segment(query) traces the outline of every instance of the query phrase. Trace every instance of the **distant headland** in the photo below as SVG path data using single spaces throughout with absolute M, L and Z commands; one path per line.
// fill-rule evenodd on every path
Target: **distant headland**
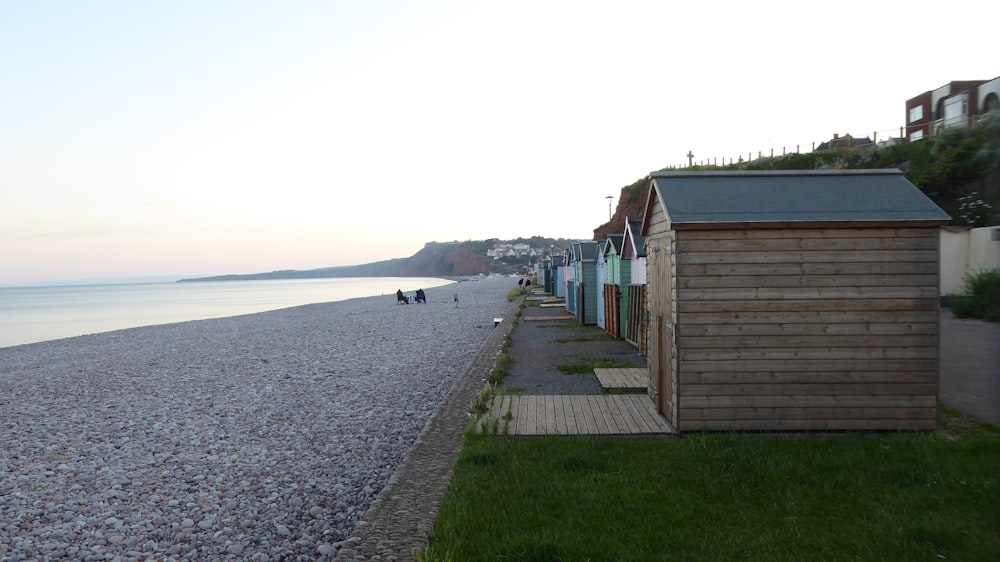
M 181 279 L 177 282 L 332 278 L 355 277 L 459 277 L 484 274 L 509 274 L 523 272 L 526 264 L 552 252 L 555 247 L 561 253 L 571 240 L 536 237 L 506 241 L 492 239 L 480 241 L 429 242 L 415 254 L 407 258 L 398 258 L 358 265 L 301 270 L 285 270 L 248 274 L 233 274 L 205 277 Z

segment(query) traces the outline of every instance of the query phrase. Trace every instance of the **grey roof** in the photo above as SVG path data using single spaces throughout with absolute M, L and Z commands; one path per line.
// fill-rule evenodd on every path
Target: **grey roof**
M 644 247 L 644 237 L 642 233 L 642 218 L 628 218 L 627 234 L 631 234 L 632 242 L 637 257 L 645 257 L 646 253 Z
M 598 246 L 597 242 L 589 241 L 582 242 L 577 242 L 573 243 L 574 251 L 574 261 L 591 261 L 596 260 L 598 252 Z
M 874 144 L 869 137 L 856 138 L 848 134 L 842 137 L 836 137 L 817 146 L 814 150 L 816 152 L 831 150 L 872 146 Z
M 620 255 L 622 251 L 622 245 L 624 234 L 609 234 L 607 240 L 610 244 L 606 245 L 604 249 L 604 254 L 606 255 L 612 246 L 615 250 L 615 254 Z
M 951 218 L 905 178 L 899 170 L 885 170 L 686 172 L 655 172 L 650 175 L 654 188 L 673 225 L 774 222 L 939 221 L 946 222 Z

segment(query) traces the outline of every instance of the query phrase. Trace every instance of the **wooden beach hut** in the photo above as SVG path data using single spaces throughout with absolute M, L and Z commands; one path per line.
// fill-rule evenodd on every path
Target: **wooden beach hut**
M 549 290 L 554 297 L 565 298 L 566 283 L 565 278 L 564 256 L 560 254 L 550 256 L 551 276 L 551 286 Z
M 596 325 L 602 329 L 606 329 L 605 318 L 605 311 L 604 290 L 608 273 L 607 263 L 605 260 L 605 249 L 608 243 L 607 239 L 597 241 L 597 249 L 595 261 L 596 269 L 596 284 L 597 296 L 596 300 L 597 308 L 597 316 Z
M 637 348 L 641 353 L 646 354 L 647 346 L 645 313 L 646 309 L 646 258 L 643 235 L 641 234 L 642 218 L 627 218 L 621 253 L 621 259 L 623 263 L 628 263 L 629 276 L 623 275 L 622 283 L 626 283 L 625 296 L 622 306 L 625 324 L 623 334 L 625 340 Z
M 566 287 L 566 300 L 565 302 L 567 311 L 574 315 L 577 315 L 577 299 L 578 293 L 576 283 L 576 244 L 570 244 L 565 253 L 565 260 L 567 265 L 565 269 Z
M 603 298 L 605 313 L 605 330 L 615 338 L 622 338 L 624 331 L 625 315 L 621 312 L 626 305 L 627 290 L 630 262 L 621 259 L 621 253 L 624 234 L 610 234 L 604 249 L 603 254 L 607 269 L 606 279 L 603 286 Z
M 642 228 L 647 254 L 648 281 L 650 392 L 658 408 L 678 431 L 780 430 L 930 430 L 936 426 L 938 382 L 938 326 L 939 228 L 950 218 L 896 170 L 721 172 L 653 172 Z
M 587 325 L 595 325 L 597 321 L 597 277 L 596 262 L 598 251 L 598 243 L 591 241 L 573 242 L 573 263 L 575 286 L 575 308 L 572 312 L 576 315 L 580 324 Z
M 538 283 L 546 293 L 552 294 L 552 276 L 551 257 L 544 257 L 546 258 L 539 259 L 535 265 Z

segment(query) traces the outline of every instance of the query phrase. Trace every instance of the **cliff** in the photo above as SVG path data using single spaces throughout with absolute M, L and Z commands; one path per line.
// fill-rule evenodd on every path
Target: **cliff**
M 492 273 L 496 269 L 490 264 L 485 262 L 477 251 L 484 243 L 476 241 L 443 243 L 430 242 L 410 258 L 400 258 L 359 265 L 302 270 L 281 270 L 263 273 L 245 274 L 234 274 L 199 278 L 181 279 L 180 282 L 275 279 L 293 279 L 355 277 L 458 277 Z
M 857 147 L 762 158 L 747 162 L 742 161 L 728 166 L 697 166 L 677 171 L 851 169 L 896 168 L 902 170 L 908 179 L 953 218 L 952 225 L 976 227 L 1000 224 L 1000 115 L 983 117 L 976 126 L 968 129 L 959 127 L 946 129 L 942 135 L 922 140 L 881 147 L 875 146 Z M 623 233 L 625 218 L 642 218 L 649 187 L 645 177 L 621 189 L 618 206 L 611 221 L 594 229 L 594 240 L 605 239 L 609 233 Z

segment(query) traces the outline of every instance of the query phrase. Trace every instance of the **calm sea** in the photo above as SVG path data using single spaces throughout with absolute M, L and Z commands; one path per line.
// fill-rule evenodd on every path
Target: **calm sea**
M 193 320 L 240 315 L 314 303 L 337 301 L 359 297 L 393 295 L 398 288 L 410 294 L 419 288 L 428 288 L 449 284 L 449 280 L 434 278 L 340 278 L 330 279 L 275 280 L 85 285 L 59 286 L 0 287 L 0 347 L 10 346 L 127 328 Z

